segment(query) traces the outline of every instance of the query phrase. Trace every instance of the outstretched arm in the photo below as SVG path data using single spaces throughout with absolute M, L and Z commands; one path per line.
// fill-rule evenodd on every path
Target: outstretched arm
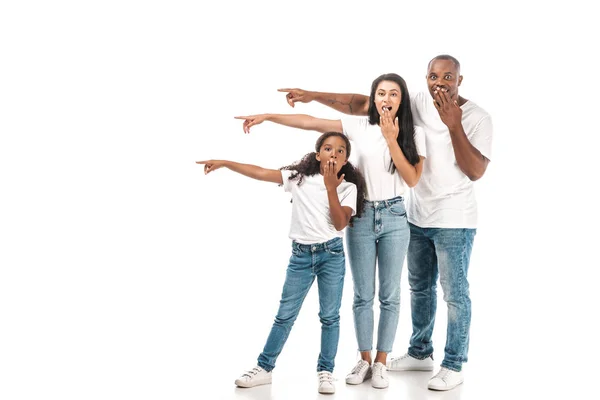
M 206 161 L 196 161 L 197 164 L 204 164 L 204 172 L 207 174 L 220 168 L 225 167 L 233 171 L 257 180 L 266 181 L 281 184 L 283 183 L 282 175 L 280 170 L 268 169 L 249 164 L 243 164 L 226 160 L 208 160 Z
M 364 116 L 368 115 L 369 97 L 361 94 L 343 93 L 332 93 L 309 91 L 296 88 L 277 89 L 280 92 L 286 92 L 286 100 L 291 107 L 294 107 L 296 102 L 300 102 L 307 103 L 313 100 L 330 107 L 338 111 L 346 114 Z
M 260 115 L 238 116 L 234 118 L 245 120 L 243 124 L 244 133 L 249 133 L 250 128 L 263 122 L 264 121 L 268 121 L 295 128 L 317 131 L 322 133 L 329 132 L 342 132 L 342 124 L 340 120 L 333 120 L 317 118 L 303 114 L 258 114 Z

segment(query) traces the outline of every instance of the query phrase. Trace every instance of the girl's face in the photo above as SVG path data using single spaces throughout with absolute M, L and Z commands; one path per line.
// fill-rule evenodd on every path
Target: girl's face
M 340 170 L 347 162 L 347 151 L 346 144 L 345 140 L 338 136 L 330 136 L 324 140 L 319 151 L 316 155 L 316 159 L 320 161 L 321 165 L 321 171 L 328 161 L 332 160 L 336 162 L 336 172 Z
M 375 106 L 380 116 L 384 114 L 384 109 L 391 113 L 392 116 L 396 116 L 402 99 L 402 95 L 400 87 L 398 84 L 392 81 L 381 81 L 377 87 L 374 100 Z

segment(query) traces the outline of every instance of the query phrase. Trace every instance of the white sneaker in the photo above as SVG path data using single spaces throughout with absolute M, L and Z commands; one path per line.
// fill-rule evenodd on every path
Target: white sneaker
M 463 383 L 464 379 L 463 373 L 455 371 L 442 367 L 438 373 L 433 377 L 429 380 L 428 387 L 429 389 L 443 391 L 452 389 L 459 385 Z
M 262 368 L 257 366 L 252 369 L 246 372 L 237 379 L 236 378 L 235 384 L 239 387 L 249 388 L 260 385 L 268 384 L 272 384 L 272 371 L 268 372 Z
M 370 379 L 372 374 L 371 367 L 369 363 L 363 360 L 359 360 L 355 366 L 352 370 L 351 373 L 346 376 L 346 383 L 353 385 L 361 384 L 365 380 Z
M 333 376 L 331 372 L 327 371 L 319 371 L 318 374 L 319 385 L 318 388 L 318 392 L 322 394 L 331 394 L 335 393 L 335 387 L 333 383 Z
M 380 389 L 387 388 L 389 385 L 389 379 L 387 375 L 387 368 L 384 364 L 380 362 L 375 362 L 372 367 L 372 377 L 371 384 L 372 382 L 372 387 Z
M 406 353 L 405 355 L 396 358 L 392 358 L 387 364 L 387 366 L 390 371 L 432 371 L 434 366 L 433 365 L 433 358 L 431 355 L 426 358 L 422 360 L 417 359 L 413 357 Z

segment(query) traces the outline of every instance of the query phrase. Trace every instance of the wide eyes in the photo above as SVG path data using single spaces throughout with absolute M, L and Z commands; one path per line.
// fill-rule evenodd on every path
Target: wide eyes
M 452 75 L 448 75 L 450 74 L 444 76 L 445 81 L 446 80 L 452 80 Z M 437 78 L 437 76 L 435 75 L 430 75 L 429 79 L 432 80 L 436 80 Z
M 332 150 L 332 148 L 330 147 L 326 147 L 325 146 L 324 151 L 328 152 Z M 344 149 L 340 149 L 339 148 L 338 153 L 342 154 L 344 153 Z

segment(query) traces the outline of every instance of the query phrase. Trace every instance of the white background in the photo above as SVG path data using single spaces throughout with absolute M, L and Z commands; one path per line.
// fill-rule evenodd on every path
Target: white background
M 460 92 L 490 112 L 494 122 L 493 160 L 484 178 L 476 184 L 481 216 L 470 271 L 473 317 L 470 359 L 463 388 L 444 394 L 424 390 L 428 376 L 394 377 L 388 391 L 346 388 L 342 380 L 356 359 L 351 311 L 352 281 L 348 271 L 342 307 L 341 334 L 336 371 L 338 398 L 460 398 L 523 398 L 573 392 L 594 398 L 598 335 L 597 198 L 598 105 L 597 19 L 583 1 L 424 2 L 413 6 L 401 2 L 283 1 L 123 1 L 4 1 L 0 12 L 0 399 L 114 399 L 311 398 L 317 395 L 314 374 L 319 342 L 316 289 L 309 295 L 278 363 L 272 387 L 236 390 L 232 381 L 244 370 L 253 366 L 269 331 L 277 306 L 289 255 L 289 196 L 275 185 L 251 180 L 223 169 L 205 177 L 196 159 L 225 158 L 277 169 L 310 152 L 318 134 L 265 123 L 246 136 L 233 116 L 260 112 L 305 113 L 332 119 L 341 115 L 319 104 L 299 104 L 293 111 L 275 89 L 288 86 L 311 90 L 368 93 L 373 78 L 393 71 L 405 77 L 411 91 L 424 90 L 427 63 L 435 54 L 448 53 L 460 59 L 464 79 Z M 393 353 L 404 353 L 410 333 L 409 293 L 404 269 L 401 318 Z M 436 363 L 444 357 L 445 309 L 441 301 L 435 333 Z

